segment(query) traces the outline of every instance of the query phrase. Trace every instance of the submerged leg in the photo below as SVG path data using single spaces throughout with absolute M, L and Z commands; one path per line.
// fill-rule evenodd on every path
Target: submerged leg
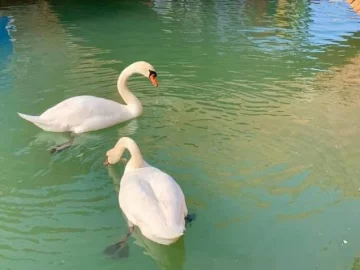
M 129 255 L 129 247 L 126 242 L 133 232 L 135 227 L 131 226 L 126 234 L 120 241 L 115 244 L 111 245 L 105 249 L 104 253 L 108 255 L 109 255 L 115 259 L 120 258 L 127 258 Z
M 70 140 L 64 143 L 54 146 L 50 151 L 50 153 L 55 153 L 65 149 L 71 146 L 73 143 L 75 136 L 74 132 L 73 134 L 72 132 L 71 135 L 69 136 L 71 136 Z
M 190 225 L 191 228 L 191 222 L 195 220 L 196 219 L 196 215 L 195 213 L 193 214 L 188 214 L 185 218 L 185 226 Z
M 127 164 L 128 160 L 125 158 L 121 158 L 120 160 L 125 166 Z

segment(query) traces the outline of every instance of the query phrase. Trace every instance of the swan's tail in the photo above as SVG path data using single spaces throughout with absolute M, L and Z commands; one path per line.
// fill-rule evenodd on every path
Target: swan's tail
M 19 116 L 24 119 L 32 123 L 38 127 L 44 130 L 49 130 L 51 128 L 47 122 L 48 121 L 46 121 L 42 119 L 38 116 L 33 116 L 20 113 L 18 113 Z

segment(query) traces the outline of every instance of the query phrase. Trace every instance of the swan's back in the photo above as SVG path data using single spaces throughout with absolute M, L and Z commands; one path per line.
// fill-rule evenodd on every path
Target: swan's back
M 111 100 L 93 96 L 84 95 L 82 96 L 77 96 L 69 98 L 50 108 L 43 113 L 40 117 L 43 120 L 51 122 L 55 124 L 55 126 L 66 126 L 65 130 L 75 131 L 76 128 L 82 128 L 81 133 L 82 132 L 100 129 L 116 124 L 118 122 L 126 120 L 132 117 L 132 115 L 126 106 Z
M 138 226 L 144 235 L 150 238 L 154 237 L 166 239 L 176 238 L 182 235 L 185 229 L 185 217 L 187 214 L 187 210 L 184 195 L 179 185 L 174 181 L 172 177 L 158 169 L 151 166 L 126 172 L 123 177 L 120 184 L 119 201 L 120 206 L 129 221 Z

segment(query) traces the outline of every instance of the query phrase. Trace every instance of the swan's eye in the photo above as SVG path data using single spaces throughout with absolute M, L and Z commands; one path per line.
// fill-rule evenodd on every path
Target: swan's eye
M 157 77 L 157 73 L 155 71 L 149 70 L 149 78 L 153 75 L 155 77 Z

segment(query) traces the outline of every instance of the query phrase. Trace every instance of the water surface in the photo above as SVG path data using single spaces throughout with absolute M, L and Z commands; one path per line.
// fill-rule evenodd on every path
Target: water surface
M 0 12 L 0 125 L 1 129 L 0 160 L 2 171 L 0 178 L 0 232 L 3 240 L 0 246 L 0 261 L 1 269 L 226 269 L 350 269 L 360 254 L 359 213 L 360 202 L 359 161 L 359 113 L 360 17 L 353 13 L 345 1 L 199 1 L 109 1 L 103 3 L 84 1 L 47 1 L 41 0 L 8 4 L 3 2 Z M 190 211 L 197 214 L 197 219 L 179 242 L 168 248 L 151 243 L 136 233 L 130 240 L 130 257 L 125 260 L 111 260 L 101 252 L 118 239 L 128 230 L 118 207 L 117 196 L 123 165 L 103 167 L 105 153 L 122 136 L 130 136 L 137 141 L 147 161 L 171 174 L 183 188 Z M 158 72 L 160 86 L 155 90 L 147 79 L 137 76 L 131 78 L 129 85 L 144 104 L 144 113 L 142 117 L 108 129 L 81 135 L 76 139 L 74 147 L 53 156 L 48 152 L 50 147 L 67 139 L 69 135 L 44 132 L 19 118 L 15 112 L 38 114 L 62 100 L 75 95 L 89 94 L 123 102 L 116 89 L 116 81 L 122 69 L 136 60 L 146 60 L 153 64 Z

